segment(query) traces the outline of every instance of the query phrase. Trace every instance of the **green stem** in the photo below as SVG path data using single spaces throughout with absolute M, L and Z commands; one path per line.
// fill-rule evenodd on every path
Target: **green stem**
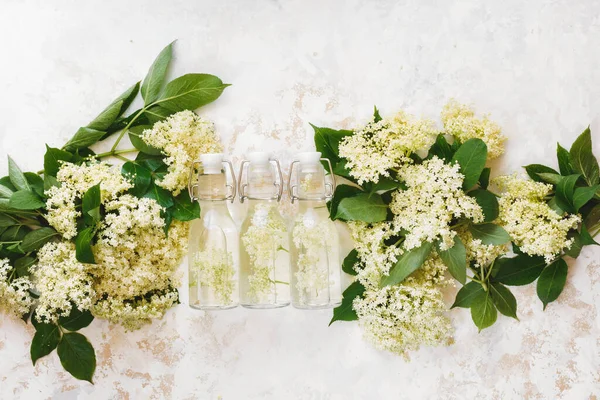
M 272 281 L 274 280 L 269 280 L 272 282 L 270 283 L 279 284 L 289 285 L 289 283 L 287 282 L 280 281 L 276 280 Z
M 110 152 L 114 152 L 125 134 L 131 126 L 137 119 L 146 109 L 145 107 L 141 109 L 125 127 L 120 133 L 117 139 L 113 145 Z
M 115 150 L 97 154 L 91 157 L 102 158 L 108 157 L 112 156 L 115 156 L 119 154 L 123 154 L 135 152 L 139 151 L 139 150 L 135 148 L 130 148 L 132 149 Z
M 485 281 L 488 281 L 491 275 L 495 262 L 495 259 L 489 267 L 488 266 L 488 271 L 485 277 Z
M 289 251 L 283 247 L 281 246 L 280 245 L 277 249 L 277 251 L 284 251 L 288 253 L 289 253 Z

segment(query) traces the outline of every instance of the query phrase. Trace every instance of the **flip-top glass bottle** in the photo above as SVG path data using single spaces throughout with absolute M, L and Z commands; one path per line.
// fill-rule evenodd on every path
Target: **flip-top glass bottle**
M 189 267 L 189 303 L 192 308 L 208 310 L 215 309 L 226 309 L 236 307 L 239 303 L 238 279 L 239 265 L 239 236 L 237 228 L 226 205 L 227 200 L 233 201 L 236 195 L 235 184 L 235 176 L 231 163 L 223 160 L 223 154 L 202 154 L 199 162 L 195 162 L 190 173 L 189 189 L 191 200 L 200 202 L 201 218 L 193 222 L 190 233 L 188 263 Z M 232 183 L 228 185 L 224 165 L 229 167 Z
M 282 195 L 283 186 L 281 168 L 277 159 L 270 159 L 269 153 L 256 152 L 248 155 L 247 160 L 242 161 L 239 173 L 239 193 L 241 202 L 247 201 L 249 205 L 247 215 L 241 226 L 240 275 L 240 302 L 242 306 L 250 308 L 273 308 L 287 306 L 290 302 L 289 278 L 290 270 L 289 247 L 289 238 L 285 221 L 279 213 L 278 205 Z
M 331 198 L 335 189 L 335 181 L 333 175 L 326 175 L 321 161 L 327 162 L 331 169 L 331 165 L 328 159 L 321 158 L 321 153 L 317 152 L 299 153 L 291 165 L 288 188 L 291 201 L 299 200 L 299 210 L 294 220 L 293 227 L 290 233 L 291 240 L 290 251 L 291 259 L 292 305 L 297 308 L 314 309 L 335 307 L 341 304 L 342 297 L 341 288 L 341 267 L 339 253 L 339 237 L 335 225 L 329 218 L 326 201 Z

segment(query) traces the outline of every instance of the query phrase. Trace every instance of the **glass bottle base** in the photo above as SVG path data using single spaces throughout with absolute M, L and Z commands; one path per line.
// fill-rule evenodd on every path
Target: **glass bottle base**
M 239 304 L 223 305 L 200 305 L 190 304 L 189 307 L 193 309 L 200 310 L 209 311 L 224 310 L 236 308 Z
M 297 309 L 308 310 L 313 310 L 326 309 L 335 308 L 341 305 L 341 300 L 340 302 L 321 304 L 314 304 L 292 303 L 292 306 Z
M 245 308 L 252 309 L 270 309 L 281 308 L 286 307 L 290 305 L 290 301 L 286 303 L 266 304 L 245 304 L 241 303 L 240 305 Z

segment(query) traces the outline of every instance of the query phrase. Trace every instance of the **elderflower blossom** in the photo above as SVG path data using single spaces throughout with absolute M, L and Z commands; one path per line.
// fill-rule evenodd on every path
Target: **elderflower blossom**
M 467 263 L 473 262 L 474 266 L 478 268 L 482 266 L 488 266 L 497 258 L 507 253 L 508 249 L 508 245 L 489 245 L 483 244 L 481 240 L 473 237 L 468 227 L 460 227 L 457 231 L 459 237 L 465 246 Z
M 295 287 L 303 301 L 310 297 L 319 297 L 322 291 L 329 288 L 330 284 L 329 274 L 328 261 L 323 259 L 324 254 L 327 258 L 332 251 L 329 238 L 334 234 L 331 230 L 330 221 L 326 219 L 319 220 L 315 214 L 314 210 L 309 210 L 305 214 L 301 215 L 296 219 L 293 230 L 293 243 L 298 251 L 297 268 L 295 275 L 296 282 Z
M 366 182 L 378 182 L 380 176 L 389 177 L 389 170 L 396 168 L 403 164 L 410 162 L 410 153 L 426 149 L 432 145 L 435 139 L 436 130 L 432 121 L 417 119 L 402 111 L 393 116 L 377 122 L 373 119 L 362 129 L 347 137 L 339 145 L 339 155 L 347 160 L 346 166 L 353 177 L 357 179 L 359 184 Z
M 13 267 L 9 263 L 9 259 L 0 259 L 0 312 L 20 317 L 25 314 L 27 314 L 35 302 L 28 291 L 33 288 L 31 281 L 26 277 L 22 277 L 11 279 L 11 277 L 15 271 Z
M 232 297 L 235 286 L 235 272 L 232 253 L 220 248 L 207 246 L 205 249 L 196 253 L 193 258 L 193 263 L 190 269 L 191 276 L 190 277 L 191 286 L 195 286 L 198 282 L 200 287 L 208 289 L 213 292 L 221 304 L 228 304 L 232 302 Z
M 460 173 L 458 164 L 451 165 L 436 157 L 417 165 L 406 165 L 398 171 L 398 178 L 406 183 L 407 189 L 394 191 L 390 209 L 394 215 L 394 228 L 398 231 L 403 230 L 407 231 L 406 239 L 403 245 L 406 251 L 420 246 L 424 241 L 433 242 L 438 239 L 442 240 L 440 246 L 442 250 L 452 247 L 455 234 L 450 225 L 453 219 L 467 218 L 476 223 L 484 220 L 482 209 L 472 197 L 466 195 L 462 188 L 464 176 Z
M 88 266 L 77 261 L 74 243 L 67 241 L 51 242 L 44 245 L 37 253 L 38 262 L 33 269 L 33 280 L 36 288 L 40 293 L 36 314 L 37 318 L 40 322 L 55 323 L 59 317 L 69 315 L 73 307 L 82 311 L 90 309 L 93 303 L 94 294 L 93 279 L 89 272 Z
M 171 288 L 166 290 L 128 300 L 124 300 L 110 297 L 99 300 L 93 307 L 93 312 L 96 317 L 103 318 L 115 323 L 122 325 L 125 329 L 131 331 L 139 329 L 145 324 L 151 323 L 152 319 L 161 319 L 169 309 L 179 303 L 179 296 L 177 290 Z
M 170 227 L 168 237 L 164 231 L 165 222 L 160 215 L 162 208 L 154 199 L 140 198 L 129 195 L 124 195 L 105 205 L 106 215 L 99 232 L 97 241 L 93 248 L 97 264 L 92 267 L 96 281 L 95 289 L 99 297 L 105 294 L 112 298 L 128 299 L 145 294 L 156 289 L 163 289 L 171 285 L 180 260 L 186 250 L 188 225 L 179 221 L 173 221 Z
M 355 244 L 355 248 L 360 259 L 359 268 L 355 268 L 358 281 L 367 288 L 378 287 L 382 276 L 388 274 L 392 266 L 398 261 L 398 257 L 402 254 L 402 249 L 398 246 L 386 246 L 384 241 L 394 235 L 391 222 L 382 222 L 373 224 L 357 221 L 348 221 L 347 224 Z
M 112 199 L 133 186 L 122 176 L 119 169 L 103 162 L 92 161 L 88 164 L 78 165 L 66 162 L 61 165 L 56 178 L 61 185 L 52 187 L 45 192 L 48 197 L 46 204 L 47 211 L 46 218 L 50 225 L 54 227 L 66 239 L 71 239 L 77 235 L 76 219 L 81 216 L 81 212 L 77 210 L 76 205 L 77 200 L 83 197 L 86 191 L 96 185 L 100 183 L 101 199 L 103 203 Z
M 501 134 L 501 128 L 494 122 L 489 119 L 488 115 L 484 115 L 482 119 L 476 118 L 473 109 L 466 105 L 458 103 L 456 100 L 450 100 L 444 107 L 441 113 L 441 117 L 444 127 L 446 133 L 455 136 L 460 143 L 464 142 L 469 139 L 478 138 L 484 141 L 487 146 L 489 158 L 493 159 L 498 157 L 504 153 L 504 144 L 506 137 Z
M 274 281 L 275 267 L 278 252 L 283 248 L 282 244 L 286 233 L 284 221 L 279 217 L 274 206 L 267 204 L 257 204 L 250 220 L 250 224 L 241 237 L 244 248 L 249 258 L 250 270 L 248 276 L 248 285 L 249 283 L 248 295 L 255 300 L 264 295 L 272 293 L 275 289 Z
M 438 257 L 434 256 L 428 259 L 420 269 L 400 284 L 381 288 L 375 287 L 368 289 L 363 296 L 355 299 L 352 305 L 357 314 L 359 325 L 363 330 L 363 336 L 377 348 L 406 356 L 407 351 L 416 350 L 422 345 L 428 346 L 445 345 L 452 343 L 452 328 L 449 318 L 445 315 L 446 308 L 440 288 L 447 283 L 444 277 L 445 266 Z
M 552 185 L 521 179 L 515 175 L 497 177 L 493 182 L 504 192 L 499 200 L 500 213 L 498 218 L 500 223 L 509 234 L 516 245 L 525 253 L 531 255 L 543 256 L 547 263 L 552 262 L 563 249 L 569 249 L 574 240 L 567 237 L 569 230 L 576 228 L 581 220 L 580 216 L 572 214 L 560 215 L 549 207 L 544 198 L 552 189 Z
M 172 115 L 165 120 L 155 123 L 153 127 L 144 131 L 140 138 L 149 145 L 161 150 L 166 157 L 164 161 L 168 168 L 168 173 L 156 183 L 163 188 L 172 191 L 174 195 L 178 195 L 181 191 L 186 188 L 190 169 L 194 161 L 203 153 L 217 153 L 223 150 L 219 138 L 214 129 L 213 123 L 188 110 L 185 110 Z

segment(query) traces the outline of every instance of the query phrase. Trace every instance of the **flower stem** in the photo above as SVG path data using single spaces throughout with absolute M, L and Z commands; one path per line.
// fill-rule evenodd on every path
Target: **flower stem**
M 120 133 L 117 139 L 113 145 L 111 149 L 111 152 L 115 151 L 118 145 L 122 139 L 124 135 L 141 114 L 147 109 L 145 107 L 141 109 L 140 110 L 125 127 Z
M 116 156 L 120 154 L 124 154 L 138 151 L 138 149 L 134 148 L 129 149 L 117 150 L 112 150 L 107 152 L 96 154 L 97 155 L 91 157 L 94 157 L 99 158 L 103 158 L 112 156 Z

